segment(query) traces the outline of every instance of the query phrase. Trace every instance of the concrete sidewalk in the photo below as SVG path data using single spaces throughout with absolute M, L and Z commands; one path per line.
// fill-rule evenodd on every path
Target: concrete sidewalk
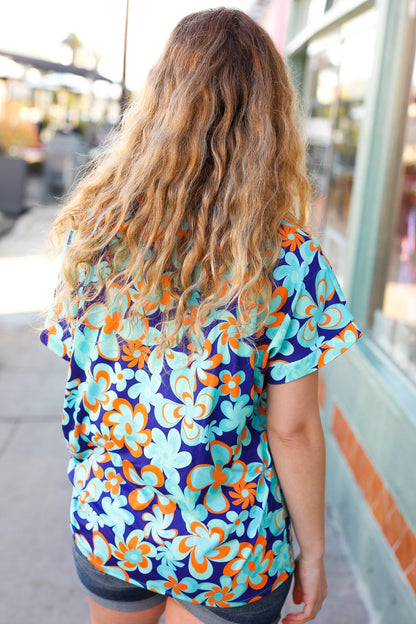
M 15 624 L 80 624 L 88 622 L 88 606 L 73 569 L 68 521 L 70 489 L 66 476 L 68 456 L 60 430 L 60 421 L 67 365 L 41 345 L 37 335 L 42 322 L 38 309 L 43 297 L 48 297 L 53 289 L 51 268 L 45 269 L 43 251 L 48 227 L 56 212 L 56 207 L 39 207 L 22 216 L 14 228 L 0 239 L 0 286 L 3 299 L 6 295 L 5 284 L 14 284 L 17 293 L 26 288 L 22 266 L 32 282 L 28 291 L 34 302 L 32 310 L 29 301 L 20 296 L 16 304 L 9 301 L 0 317 L 0 469 L 2 488 L 0 523 L 3 545 L 0 561 L 0 621 Z M 370 617 L 366 610 L 345 553 L 342 538 L 333 520 L 327 516 L 327 553 L 326 558 L 329 588 L 328 597 L 321 612 L 315 620 L 316 624 L 370 624 Z M 36 264 L 36 255 L 43 260 Z M 285 612 L 293 609 L 288 603 Z

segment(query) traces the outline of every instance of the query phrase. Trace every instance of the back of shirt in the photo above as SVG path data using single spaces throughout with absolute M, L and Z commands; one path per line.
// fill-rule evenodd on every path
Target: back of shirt
M 285 223 L 281 227 L 282 250 L 273 274 L 273 290 L 270 312 L 263 329 L 248 341 L 239 336 L 236 306 L 214 310 L 203 326 L 204 342 L 199 354 L 187 341 L 162 351 L 159 347 L 161 307 L 167 303 L 168 292 L 142 322 L 124 316 L 139 290 L 131 288 L 122 303 L 123 315 L 98 300 L 88 304 L 83 324 L 76 325 L 77 309 L 66 315 L 52 310 L 40 338 L 46 345 L 70 362 L 62 425 L 71 455 L 69 476 L 73 484 L 72 528 L 78 548 L 102 571 L 155 591 L 212 606 L 240 605 L 271 591 L 287 579 L 294 567 L 289 518 L 267 441 L 266 422 L 267 383 L 284 383 L 302 377 L 331 361 L 355 342 L 360 334 L 347 307 L 336 278 L 316 239 L 294 226 Z

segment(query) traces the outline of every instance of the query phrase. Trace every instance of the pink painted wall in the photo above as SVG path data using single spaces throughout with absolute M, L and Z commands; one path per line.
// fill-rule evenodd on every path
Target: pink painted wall
M 289 18 L 291 0 L 274 0 L 271 10 L 272 14 L 271 15 L 272 24 L 271 33 L 272 38 L 279 52 L 283 55 L 286 41 L 287 30 Z

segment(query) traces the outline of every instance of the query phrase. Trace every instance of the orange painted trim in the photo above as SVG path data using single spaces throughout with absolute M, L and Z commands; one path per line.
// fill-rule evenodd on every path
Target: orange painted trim
M 407 522 L 364 449 L 338 406 L 334 406 L 332 425 L 332 432 L 348 464 L 361 491 L 385 537 L 393 551 L 414 593 L 416 594 L 416 535 Z

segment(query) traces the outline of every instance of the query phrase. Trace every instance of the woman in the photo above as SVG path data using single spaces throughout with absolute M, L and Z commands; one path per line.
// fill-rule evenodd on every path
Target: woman
M 309 193 L 302 143 L 296 125 L 297 102 L 284 63 L 267 34 L 248 16 L 236 10 L 219 9 L 190 14 L 177 25 L 149 78 L 141 101 L 126 114 L 122 129 L 91 169 L 57 219 L 52 233 L 64 249 L 56 300 L 41 338 L 52 350 L 70 362 L 62 427 L 71 453 L 69 476 L 73 484 L 71 519 L 77 572 L 89 596 L 92 624 L 156 623 L 165 608 L 167 624 L 226 622 L 268 624 L 277 621 L 294 575 L 293 598 L 304 610 L 286 615 L 284 624 L 301 624 L 315 618 L 326 595 L 324 563 L 324 442 L 317 403 L 317 369 L 347 349 L 360 336 L 332 270 L 315 239 L 306 233 Z M 295 563 L 293 555 L 291 521 L 301 550 Z

